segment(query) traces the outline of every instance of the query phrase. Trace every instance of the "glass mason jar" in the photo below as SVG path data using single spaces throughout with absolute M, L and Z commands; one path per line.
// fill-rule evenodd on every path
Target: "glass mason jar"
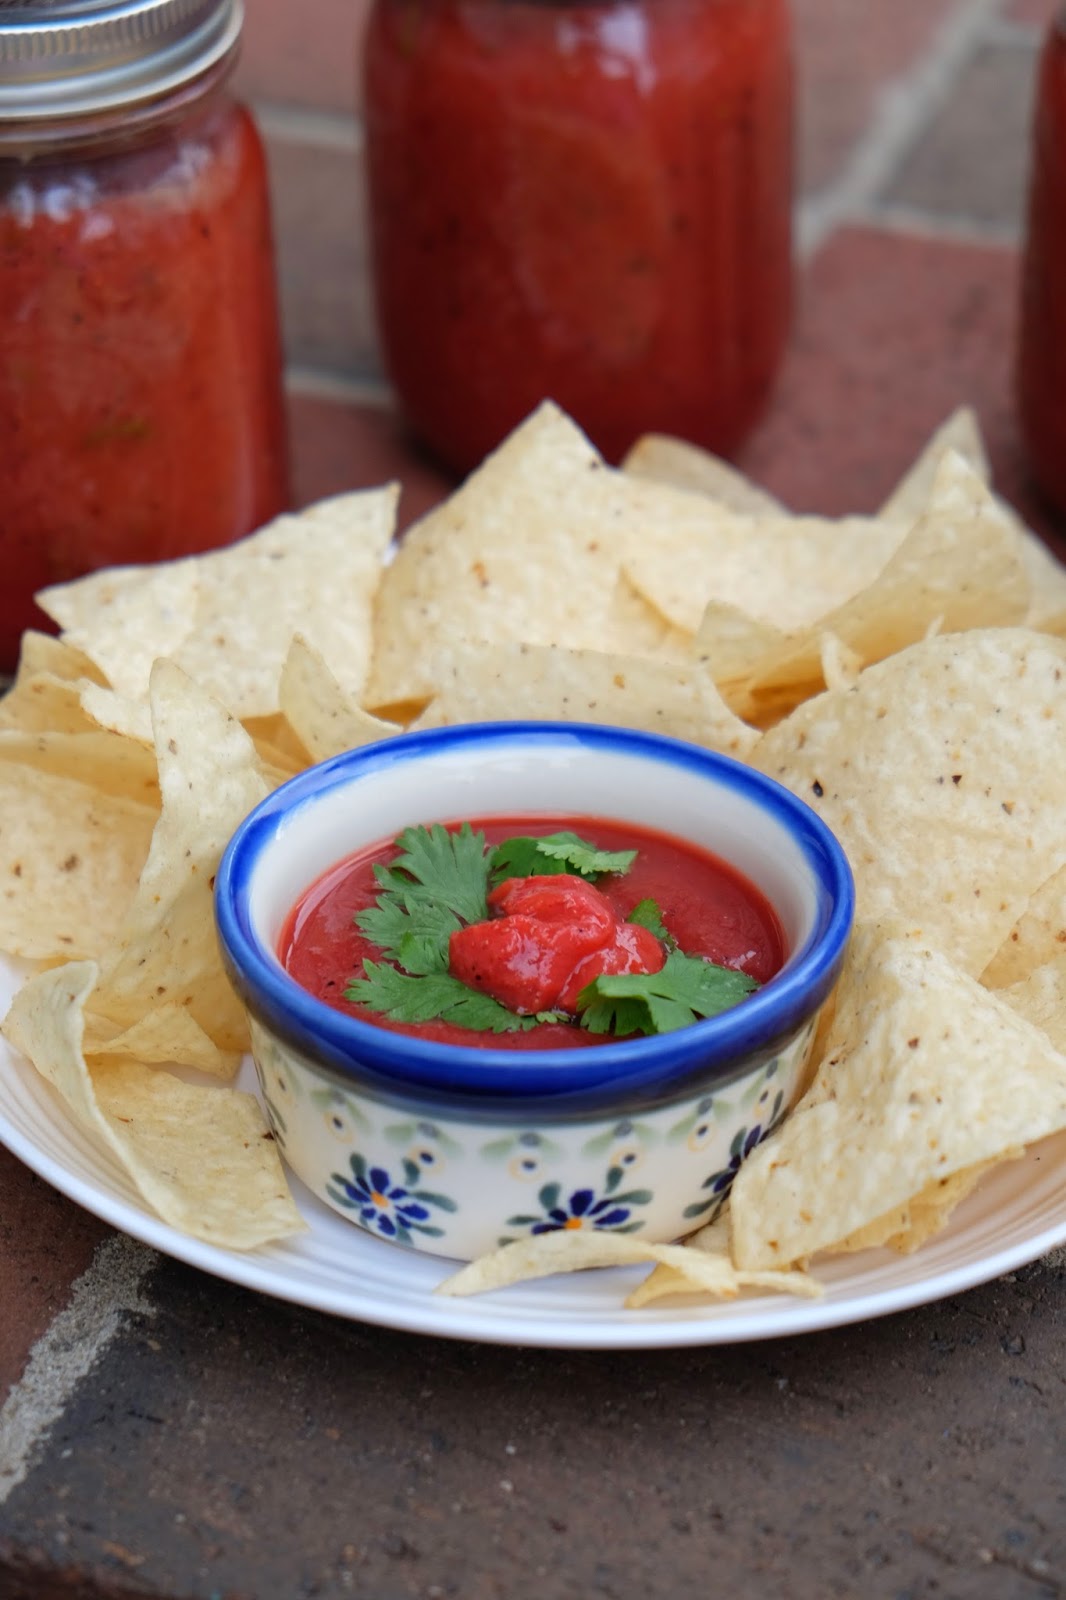
M 241 26 L 240 0 L 123 0 L 103 8 L 89 0 L 18 0 L 0 9 L 0 563 L 0 667 L 11 668 L 24 626 L 49 626 L 31 599 L 37 589 L 105 565 L 169 558 L 231 541 L 267 521 L 289 503 L 271 228 L 263 152 L 250 116 L 225 93 Z
M 1066 16 L 1065 12 L 1050 26 L 1039 68 L 1033 136 L 1027 234 L 1023 263 L 1018 379 L 1021 429 L 1030 464 L 1039 486 L 1060 512 L 1066 513 Z
M 364 50 L 367 157 L 374 287 L 385 366 L 413 429 L 448 465 L 467 471 L 546 396 L 565 407 L 610 459 L 619 459 L 641 431 L 667 431 L 728 454 L 760 417 L 778 366 L 789 326 L 792 103 L 791 40 L 787 0 L 374 0 Z

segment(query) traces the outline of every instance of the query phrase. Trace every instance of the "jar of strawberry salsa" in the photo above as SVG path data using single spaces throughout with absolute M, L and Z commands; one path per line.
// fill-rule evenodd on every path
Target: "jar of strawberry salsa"
M 242 21 L 240 0 L 8 0 L 0 9 L 0 566 L 0 669 L 12 667 L 23 627 L 47 625 L 31 599 L 37 589 L 104 565 L 168 558 L 221 544 L 247 533 L 286 507 L 288 494 L 275 281 L 263 151 L 250 117 L 226 93 Z
M 667 431 L 727 454 L 747 435 L 765 405 L 789 325 L 792 84 L 788 0 L 374 0 L 364 47 L 366 144 L 374 285 L 384 362 L 412 428 L 454 469 L 468 470 L 546 396 L 567 409 L 611 459 L 618 459 L 643 430 Z
M 1040 62 L 1033 136 L 1027 236 L 1024 254 L 1018 378 L 1021 427 L 1032 470 L 1041 488 L 1061 512 L 1066 513 L 1066 11 L 1051 24 Z

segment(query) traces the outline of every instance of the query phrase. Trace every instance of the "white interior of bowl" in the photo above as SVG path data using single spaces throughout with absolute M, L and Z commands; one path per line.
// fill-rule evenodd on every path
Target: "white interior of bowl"
M 634 822 L 693 842 L 733 864 L 762 890 L 777 912 L 791 954 L 798 950 L 812 930 L 818 900 L 816 878 L 785 820 L 724 780 L 667 760 L 659 761 L 622 749 L 615 751 L 561 739 L 557 746 L 516 741 L 448 747 L 363 771 L 358 778 L 312 795 L 286 815 L 271 846 L 261 853 L 250 886 L 249 909 L 253 927 L 263 944 L 273 953 L 285 919 L 302 892 L 336 862 L 368 845 L 394 837 L 404 826 L 508 815 L 581 815 Z

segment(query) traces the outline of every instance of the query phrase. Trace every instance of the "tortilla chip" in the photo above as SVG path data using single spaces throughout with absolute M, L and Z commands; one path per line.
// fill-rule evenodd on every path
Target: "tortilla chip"
M 913 522 L 923 513 L 929 500 L 934 483 L 944 458 L 950 452 L 957 454 L 983 483 L 988 484 L 992 473 L 976 413 L 972 407 L 962 406 L 952 413 L 925 444 L 914 462 L 880 509 L 879 515 L 887 520 L 897 522 Z
M 818 614 L 835 599 L 863 586 L 881 567 L 904 533 L 874 519 L 839 525 L 782 516 L 768 521 L 738 516 L 700 496 L 607 468 L 582 434 L 555 407 L 545 404 L 449 500 L 406 534 L 378 595 L 375 664 L 365 703 L 372 709 L 433 696 L 432 659 L 438 650 L 464 642 L 513 643 L 611 651 L 618 646 L 616 586 L 623 572 L 662 622 L 683 635 L 695 634 L 708 601 L 718 598 L 778 622 L 770 607 L 784 611 L 784 625 Z M 831 532 L 810 548 L 810 527 Z
M 584 721 L 629 728 L 648 729 L 739 757 L 749 754 L 759 736 L 729 711 L 705 668 L 592 652 L 519 644 L 511 645 L 470 645 L 435 664 L 434 674 L 442 688 L 413 727 L 418 729 L 515 717 L 543 720 Z
M 83 714 L 93 726 L 139 741 L 149 749 L 154 748 L 150 708 L 145 701 L 138 700 L 107 687 L 83 682 L 78 687 L 78 701 Z
M 18 687 L 20 680 L 44 673 L 69 681 L 87 679 L 101 684 L 106 681 L 89 657 L 77 649 L 67 640 L 33 630 L 26 630 L 21 636 L 18 666 L 14 688 Z
M 990 483 L 990 466 L 975 411 L 968 407 L 959 408 L 927 443 L 916 462 L 881 509 L 880 515 L 890 520 L 909 519 L 920 514 L 942 460 L 949 450 L 959 453 L 984 484 Z M 991 505 L 1008 530 L 1025 571 L 1030 591 L 1030 603 L 1023 619 L 1028 625 L 1052 632 L 1062 632 L 1056 621 L 1066 614 L 1066 569 L 1036 534 L 1026 526 L 1013 508 L 999 496 L 990 495 Z
M 819 1297 L 823 1291 L 817 1280 L 805 1272 L 794 1269 L 759 1272 L 739 1272 L 733 1260 L 731 1229 L 728 1204 L 717 1218 L 684 1241 L 687 1259 L 672 1257 L 669 1263 L 664 1260 L 625 1300 L 626 1308 L 637 1309 L 661 1299 L 679 1296 L 725 1298 L 721 1284 L 742 1288 L 763 1288 L 809 1298 Z
M 0 729 L 23 732 L 78 733 L 92 731 L 94 724 L 83 708 L 79 683 L 46 671 L 25 675 L 21 673 L 12 687 L 0 700 Z
M 154 807 L 110 794 L 74 778 L 56 776 L 31 765 L 0 761 L 0 950 L 11 955 L 46 961 L 98 954 L 113 937 L 136 888 L 158 813 Z
M 344 690 L 319 653 L 298 633 L 291 643 L 282 672 L 279 693 L 282 711 L 293 733 L 313 761 L 320 761 L 347 750 L 391 736 L 400 731 L 398 724 L 374 717 L 364 710 L 353 695 Z
M 1062 866 L 1035 888 L 1017 923 L 1011 930 L 981 975 L 982 982 L 989 987 L 999 989 L 1021 982 L 1035 969 L 1066 951 L 1066 866 Z
M 610 653 L 647 657 L 681 663 L 694 661 L 693 635 L 675 626 L 658 612 L 648 600 L 634 588 L 626 573 L 622 571 L 618 575 L 612 595 L 608 614 L 604 647 Z
M 1025 910 L 1031 894 L 1066 860 L 1066 814 L 1062 808 L 1059 764 L 1046 758 L 1066 742 L 1066 643 L 1027 629 L 1003 628 L 944 636 L 922 642 L 865 670 L 852 690 L 827 692 L 801 706 L 764 736 L 752 755 L 753 764 L 791 789 L 820 814 L 842 842 L 855 876 L 859 914 L 872 918 L 895 911 L 971 975 L 982 972 Z
M 929 1187 L 977 1165 L 1013 1156 L 1018 1149 L 1066 1126 L 1066 1057 L 1040 1032 L 927 943 L 869 923 L 856 929 L 824 1058 L 811 1091 L 786 1120 L 741 1166 L 730 1197 L 737 1264 L 749 1271 L 784 1266 L 843 1244 L 867 1228 Z
M 0 762 L 31 766 L 40 772 L 81 782 L 103 794 L 134 801 L 157 812 L 159 805 L 159 794 L 154 754 L 137 742 L 106 731 L 70 732 L 39 731 L 28 733 L 13 729 L 0 729 Z
M 838 635 L 830 631 L 824 631 L 819 634 L 819 650 L 821 674 L 827 689 L 842 690 L 853 687 L 864 665 L 861 654 L 847 645 Z
M 67 641 L 87 653 L 118 692 L 137 700 L 146 696 L 152 664 L 159 657 L 171 658 L 239 717 L 266 716 L 278 710 L 278 680 L 293 632 L 305 629 L 344 686 L 357 694 L 365 683 L 371 652 L 371 617 L 383 556 L 392 536 L 398 490 L 393 486 L 378 490 L 359 491 L 320 502 L 298 515 L 281 517 L 246 540 L 207 554 L 157 566 L 101 573 L 43 591 L 38 603 L 65 628 Z
M 755 620 L 781 630 L 806 629 L 872 583 L 907 534 L 908 525 L 854 517 L 835 521 L 813 516 L 744 517 L 712 507 L 706 515 L 681 517 L 675 500 L 666 530 L 659 529 L 656 542 L 637 547 L 625 562 L 625 571 L 636 588 L 677 628 L 698 632 L 711 602 L 731 606 Z M 661 513 L 649 499 L 641 512 L 650 526 Z M 669 491 L 650 484 L 645 489 L 665 496 Z
M 631 475 L 645 478 L 707 496 L 725 508 L 749 516 L 765 516 L 786 512 L 782 503 L 755 484 L 730 463 L 685 440 L 661 434 L 647 434 L 638 439 L 621 463 L 621 470 Z
M 872 583 L 805 632 L 791 634 L 756 662 L 744 687 L 745 698 L 731 697 L 742 714 L 765 722 L 760 703 L 770 700 L 778 717 L 817 689 L 822 672 L 822 637 L 830 633 L 866 667 L 938 631 L 953 632 L 1023 621 L 1028 608 L 1028 582 L 1013 539 L 992 506 L 987 490 L 958 454 L 948 451 L 938 470 L 927 508 Z
M 745 1286 L 769 1288 L 813 1298 L 821 1293 L 820 1285 L 806 1274 L 795 1271 L 752 1274 L 736 1271 L 728 1256 L 708 1254 L 676 1244 L 658 1244 L 629 1235 L 607 1232 L 572 1232 L 561 1230 L 517 1241 L 479 1258 L 438 1285 L 437 1292 L 445 1295 L 464 1296 L 500 1289 L 533 1278 L 592 1268 L 656 1263 L 674 1269 L 686 1286 L 682 1292 L 697 1292 L 721 1299 L 735 1299 Z M 632 1294 L 626 1305 L 643 1304 Z
M 1025 978 L 997 991 L 998 997 L 1046 1034 L 1056 1048 L 1066 1053 L 1066 951 L 1062 951 L 1046 963 L 1036 968 Z
M 425 663 L 440 646 L 478 640 L 500 643 L 516 640 L 598 648 L 610 637 L 609 606 L 620 566 L 620 549 L 599 484 L 609 470 L 580 430 L 552 404 L 546 402 L 446 501 L 405 534 L 395 559 L 384 573 L 377 598 L 374 664 L 364 703 L 371 708 L 430 698 L 436 687 Z
M 830 1253 L 842 1254 L 880 1247 L 889 1248 L 900 1254 L 910 1254 L 945 1227 L 957 1207 L 975 1188 L 985 1173 L 1005 1160 L 1017 1159 L 1023 1152 L 1015 1147 L 993 1160 L 962 1169 L 949 1177 L 932 1182 L 916 1195 L 875 1221 L 856 1231 L 830 1248 Z
M 240 1068 L 241 1052 L 220 1050 L 186 1010 L 174 1004 L 164 1004 L 152 1009 L 126 1030 L 102 1016 L 86 1013 L 83 1047 L 86 1058 L 103 1055 L 111 1059 L 130 1058 L 144 1065 L 171 1064 L 195 1070 L 225 1081 L 232 1079 Z
M 152 1008 L 169 1002 L 184 1008 L 221 1050 L 247 1049 L 247 1026 L 243 1010 L 222 969 L 213 913 L 213 883 L 225 845 L 242 818 L 269 792 L 251 738 L 228 712 L 195 684 L 173 662 L 160 661 L 153 671 L 150 693 L 163 805 L 137 889 L 115 938 L 101 957 L 99 982 L 92 999 L 93 1010 L 126 1028 L 136 1023 Z
M 3 1025 L 3 1034 L 62 1096 L 76 1124 L 106 1148 L 146 1201 L 169 1225 L 217 1246 L 243 1250 L 302 1230 L 304 1226 L 289 1193 L 273 1138 L 254 1096 L 227 1089 L 190 1085 L 162 1070 L 149 1068 L 128 1060 L 98 1059 L 90 1075 L 82 1050 L 84 1008 L 97 975 L 94 963 L 75 963 L 32 977 L 18 993 Z

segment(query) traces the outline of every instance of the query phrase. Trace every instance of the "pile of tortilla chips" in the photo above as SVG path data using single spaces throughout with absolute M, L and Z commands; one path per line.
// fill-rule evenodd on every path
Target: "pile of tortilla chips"
M 207 557 L 99 574 L 43 594 L 61 637 L 27 636 L 15 685 L 0 705 L 0 949 L 35 964 L 3 1027 L 169 1223 L 217 1243 L 245 1249 L 301 1226 L 256 1101 L 227 1085 L 247 1044 L 244 1019 L 221 971 L 211 912 L 212 878 L 231 830 L 266 791 L 308 763 L 401 729 L 507 717 L 589 720 L 664 732 L 737 757 L 778 779 L 820 812 L 844 844 L 857 880 L 858 922 L 845 972 L 825 1019 L 809 1088 L 784 1124 L 743 1165 L 726 1212 L 681 1246 L 571 1232 L 511 1246 L 463 1270 L 444 1287 L 457 1294 L 569 1268 L 640 1261 L 657 1263 L 629 1303 L 690 1291 L 730 1297 L 746 1286 L 817 1293 L 806 1266 L 817 1253 L 884 1246 L 910 1251 L 937 1231 L 986 1170 L 1066 1125 L 1066 571 L 993 493 L 973 416 L 961 411 L 933 439 L 878 516 L 833 520 L 791 513 L 722 463 L 679 441 L 647 437 L 616 471 L 558 409 L 546 404 L 387 557 L 395 521 L 393 488 L 343 495 Z

